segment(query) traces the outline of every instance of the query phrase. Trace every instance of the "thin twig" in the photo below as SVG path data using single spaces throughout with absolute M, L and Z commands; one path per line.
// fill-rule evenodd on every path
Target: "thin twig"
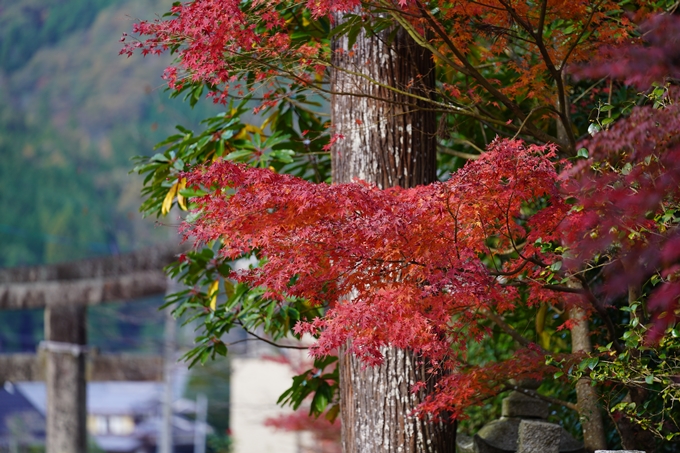
M 505 384 L 505 388 L 509 390 L 510 389 L 520 392 L 528 396 L 535 398 L 540 399 L 553 404 L 557 404 L 578 412 L 578 408 L 576 404 L 570 402 L 555 398 L 543 395 L 535 391 L 528 389 L 523 388 L 516 385 L 511 385 Z
M 288 349 L 307 350 L 310 348 L 305 346 L 283 345 L 279 344 L 267 339 L 260 336 L 248 330 L 243 324 L 242 322 L 237 323 L 242 327 L 245 332 L 250 335 L 259 340 L 278 348 Z
M 540 349 L 544 353 L 548 353 L 544 349 L 532 342 L 527 339 L 520 334 L 513 328 L 504 321 L 501 317 L 494 313 L 490 310 L 485 310 L 484 315 L 493 322 L 522 346 L 527 347 L 533 344 Z

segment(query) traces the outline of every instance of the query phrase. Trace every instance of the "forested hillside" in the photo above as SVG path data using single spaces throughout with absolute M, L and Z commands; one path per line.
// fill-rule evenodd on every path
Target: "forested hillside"
M 127 251 L 167 239 L 176 229 L 154 226 L 153 220 L 143 220 L 138 212 L 140 184 L 139 176 L 130 174 L 132 156 L 151 153 L 153 145 L 168 135 L 175 124 L 196 125 L 197 120 L 208 116 L 209 103 L 197 106 L 203 111 L 194 111 L 177 100 L 170 100 L 160 76 L 169 59 L 130 59 L 118 55 L 121 45 L 117 40 L 138 17 L 152 18 L 155 12 L 169 9 L 167 0 L 0 0 L 0 234 L 0 267 L 49 263 Z M 36 343 L 25 328 L 21 341 L 2 325 L 18 325 L 11 313 L 0 315 L 0 351 Z M 39 320 L 41 314 L 20 316 Z
M 192 118 L 205 117 L 205 112 L 192 112 L 187 105 L 169 101 L 160 77 L 168 59 L 131 60 L 117 55 L 121 44 L 115 39 L 129 29 L 135 17 L 153 17 L 154 11 L 164 10 L 163 1 L 81 0 L 2 0 L 0 4 L 0 200 L 0 231 L 6 239 L 0 243 L 0 266 L 46 263 L 133 249 L 153 241 L 153 224 L 142 223 L 137 212 L 139 187 L 136 177 L 128 174 L 131 156 L 150 153 L 152 145 L 169 133 L 168 116 L 182 124 L 193 123 Z M 154 86 L 147 82 L 155 79 L 159 82 Z M 157 123 L 163 111 L 163 124 Z
M 42 47 L 55 44 L 75 31 L 88 28 L 101 10 L 108 6 L 115 4 L 117 0 L 78 0 L 74 1 L 56 0 L 28 0 L 22 1 L 2 0 L 0 4 L 0 68 L 9 71 L 20 68 Z

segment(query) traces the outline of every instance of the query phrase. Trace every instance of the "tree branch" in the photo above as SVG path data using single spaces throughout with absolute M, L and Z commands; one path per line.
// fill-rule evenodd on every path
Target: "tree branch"
M 553 404 L 557 404 L 565 407 L 574 411 L 578 412 L 578 408 L 576 404 L 570 402 L 555 398 L 543 395 L 533 390 L 523 388 L 516 385 L 505 384 L 505 388 L 509 390 L 514 390 L 534 398 L 540 399 Z
M 513 328 L 509 325 L 499 316 L 488 309 L 484 311 L 484 313 L 488 319 L 489 319 L 493 322 L 522 346 L 527 347 L 533 344 L 538 347 L 544 353 L 548 353 L 544 349 L 529 340 L 521 335 Z
M 237 324 L 241 326 L 246 333 L 252 336 L 256 339 L 262 341 L 275 347 L 285 349 L 307 350 L 310 348 L 305 346 L 283 345 L 272 341 L 258 335 L 251 331 L 247 329 L 241 321 L 238 321 Z M 234 344 L 246 340 L 241 340 L 236 342 L 235 342 L 229 344 Z

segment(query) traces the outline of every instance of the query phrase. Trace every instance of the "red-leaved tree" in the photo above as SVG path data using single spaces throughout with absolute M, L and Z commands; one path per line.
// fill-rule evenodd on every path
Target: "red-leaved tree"
M 201 360 L 227 351 L 220 335 L 234 326 L 263 329 L 275 339 L 309 332 L 318 338 L 310 353 L 320 361 L 344 348 L 368 366 L 381 365 L 388 347 L 407 350 L 425 375 L 409 383 L 409 391 L 419 396 L 416 412 L 433 423 L 465 418 L 469 407 L 480 404 L 527 378 L 546 380 L 538 395 L 557 403 L 575 386 L 577 403 L 562 401 L 565 407 L 578 410 L 587 450 L 602 449 L 619 441 L 625 448 L 653 449 L 649 434 L 671 441 L 679 429 L 671 404 L 678 398 L 680 288 L 678 284 L 680 195 L 677 44 L 680 22 L 669 14 L 677 5 L 663 3 L 512 1 L 311 1 L 305 5 L 282 1 L 197 0 L 174 6 L 168 19 L 138 23 L 134 30 L 147 39 L 127 44 L 123 53 L 175 51 L 179 61 L 164 74 L 171 88 L 195 101 L 204 94 L 228 106 L 224 115 L 210 120 L 203 134 L 184 130 L 164 143 L 165 151 L 141 163 L 137 170 L 147 174 L 144 211 L 166 214 L 175 200 L 192 211 L 182 227 L 185 238 L 194 238 L 198 247 L 170 270 L 192 288 L 177 296 L 180 312 L 200 305 L 206 328 L 190 358 Z M 302 375 L 283 399 L 297 401 L 313 394 L 312 412 L 337 411 L 337 375 L 323 374 L 323 365 Z M 439 145 L 440 182 L 410 188 L 414 172 L 425 174 L 429 164 L 416 149 L 433 140 Z M 383 180 L 348 182 L 341 168 L 351 160 L 355 176 L 382 173 Z M 235 272 L 228 263 L 243 257 L 256 257 L 258 264 Z M 333 149 L 333 174 L 346 183 L 328 184 L 328 150 Z M 244 113 L 251 108 L 263 116 L 258 124 L 244 124 Z M 618 428 L 617 436 L 606 436 L 607 413 Z M 330 101 L 334 124 L 324 117 Z M 344 451 L 363 451 L 354 442 Z

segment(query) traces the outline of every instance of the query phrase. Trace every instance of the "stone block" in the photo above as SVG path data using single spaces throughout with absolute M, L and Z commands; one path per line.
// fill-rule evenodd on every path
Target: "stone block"
M 562 430 L 561 426 L 546 422 L 534 420 L 522 420 L 519 425 L 517 453 L 559 453 Z
M 502 404 L 502 416 L 505 417 L 530 418 L 545 419 L 549 416 L 549 405 L 547 402 L 537 399 L 516 391 L 512 391 L 509 396 L 503 399 Z

